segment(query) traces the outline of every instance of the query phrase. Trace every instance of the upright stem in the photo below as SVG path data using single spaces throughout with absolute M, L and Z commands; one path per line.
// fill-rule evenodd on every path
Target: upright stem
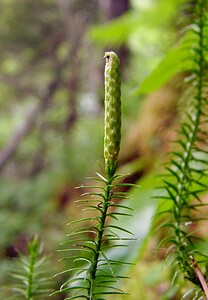
M 35 257 L 33 256 L 30 257 L 30 262 L 29 271 L 28 278 L 27 293 L 27 300 L 33 300 L 32 291 L 33 279 L 34 267 L 35 261 Z
M 193 105 L 193 113 L 187 113 L 187 117 L 189 118 L 188 131 L 186 134 L 186 141 L 184 144 L 182 140 L 179 141 L 183 148 L 183 153 L 179 154 L 180 159 L 176 161 L 181 176 L 177 176 L 177 184 L 174 190 L 175 198 L 173 210 L 175 222 L 174 230 L 176 241 L 176 247 L 180 258 L 179 262 L 179 266 L 193 277 L 197 278 L 204 290 L 206 295 L 208 291 L 206 283 L 198 265 L 191 254 L 192 266 L 190 263 L 190 258 L 186 252 L 186 244 L 190 244 L 190 236 L 188 239 L 186 233 L 182 228 L 181 230 L 184 220 L 184 209 L 188 207 L 188 203 L 192 189 L 192 182 L 194 181 L 192 172 L 193 172 L 191 165 L 193 161 L 193 153 L 197 147 L 197 143 L 199 139 L 198 135 L 201 130 L 200 128 L 201 124 L 201 119 L 203 115 L 204 89 L 205 63 L 205 51 L 207 51 L 205 44 L 206 33 L 205 30 L 205 1 L 201 0 L 198 0 L 197 9 L 197 16 L 195 33 L 198 39 L 194 54 L 195 56 L 193 60 L 195 62 L 195 66 L 193 72 L 196 76 L 195 82 L 196 92 Z M 182 132 L 183 134 L 183 127 Z
M 103 236 L 105 229 L 106 220 L 109 204 L 110 199 L 111 201 L 111 194 L 110 196 L 111 190 L 111 186 L 113 179 L 112 177 L 111 179 L 106 182 L 106 186 L 104 200 L 102 204 L 102 213 L 98 227 L 98 232 L 96 241 L 95 252 L 92 264 L 90 268 L 89 277 L 90 285 L 89 283 L 88 296 L 88 300 L 93 300 L 93 296 L 94 284 L 96 276 L 97 268 L 99 261 L 103 240 Z

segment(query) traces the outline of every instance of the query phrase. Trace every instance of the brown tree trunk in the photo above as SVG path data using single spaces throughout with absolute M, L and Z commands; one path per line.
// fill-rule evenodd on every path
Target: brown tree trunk
M 130 5 L 129 4 L 129 0 L 110 0 L 109 7 L 108 17 L 109 19 L 113 19 L 120 16 L 121 15 L 129 10 Z

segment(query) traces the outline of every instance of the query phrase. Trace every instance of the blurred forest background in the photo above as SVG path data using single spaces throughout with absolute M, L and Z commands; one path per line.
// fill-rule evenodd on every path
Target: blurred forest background
M 66 224 L 81 214 L 73 202 L 80 197 L 80 191 L 74 188 L 85 182 L 87 176 L 93 176 L 103 166 L 103 119 L 104 85 L 103 81 L 104 63 L 103 57 L 105 51 L 112 50 L 119 54 L 122 66 L 122 139 L 119 172 L 132 174 L 126 180 L 142 185 L 140 189 L 133 189 L 131 203 L 136 215 L 128 226 L 132 227 L 138 239 L 138 243 L 130 252 L 136 264 L 130 271 L 131 280 L 127 283 L 128 299 L 177 299 L 178 288 L 170 285 L 171 269 L 164 266 L 164 258 L 154 254 L 159 237 L 149 238 L 152 217 L 157 206 L 157 201 L 151 197 L 159 179 L 153 173 L 161 173 L 160 166 L 164 161 L 176 134 L 174 130 L 179 114 L 178 105 L 179 96 L 183 90 L 183 74 L 174 76 L 181 66 L 173 66 L 153 72 L 160 62 L 177 42 L 189 16 L 187 5 L 191 1 L 179 0 L 170 1 L 164 0 L 0 0 L 0 132 L 0 282 L 0 286 L 8 285 L 9 275 L 19 251 L 25 253 L 27 242 L 35 235 L 39 236 L 49 260 L 52 275 L 61 270 L 63 262 L 59 262 L 58 246 L 68 232 Z M 55 278 L 55 287 L 59 287 L 59 278 Z

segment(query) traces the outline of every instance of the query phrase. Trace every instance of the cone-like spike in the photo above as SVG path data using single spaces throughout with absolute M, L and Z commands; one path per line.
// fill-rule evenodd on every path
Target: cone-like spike
M 104 144 L 104 148 L 105 168 L 107 177 L 110 178 L 114 175 L 116 168 L 118 156 L 120 148 L 121 132 L 121 80 L 120 61 L 116 53 L 112 52 L 106 52 L 104 58 L 106 58 L 105 73 L 105 121 Z

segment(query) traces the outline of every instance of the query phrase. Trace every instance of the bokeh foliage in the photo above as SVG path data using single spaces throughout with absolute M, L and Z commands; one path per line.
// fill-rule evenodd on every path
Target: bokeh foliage
M 98 166 L 97 161 L 103 166 L 102 148 L 103 144 L 103 65 L 102 58 L 106 50 L 118 50 L 125 46 L 128 50 L 128 59 L 123 66 L 122 103 L 123 120 L 120 170 L 124 173 L 132 172 L 134 181 L 140 180 L 141 189 L 132 189 L 132 200 L 128 200 L 135 211 L 135 217 L 132 222 L 125 225 L 139 238 L 137 244 L 128 252 L 112 253 L 112 256 L 128 256 L 141 265 L 141 273 L 137 269 L 137 265 L 129 271 L 134 275 L 140 273 L 143 291 L 140 299 L 158 299 L 162 294 L 155 288 L 154 270 L 162 266 L 163 258 L 152 263 L 149 252 L 154 251 L 156 247 L 154 239 L 146 259 L 145 253 L 151 225 L 151 219 L 157 207 L 157 201 L 151 197 L 158 182 L 151 173 L 164 159 L 167 149 L 167 140 L 173 138 L 169 131 L 165 142 L 158 133 L 166 126 L 171 130 L 175 120 L 176 109 L 167 116 L 168 121 L 159 128 L 153 128 L 154 135 L 148 138 L 147 151 L 141 151 L 142 138 L 135 146 L 132 156 L 131 133 L 137 132 L 140 116 L 151 119 L 150 110 L 144 113 L 143 108 L 146 101 L 146 94 L 151 93 L 168 83 L 167 96 L 173 87 L 171 80 L 175 78 L 174 89 L 178 91 L 183 73 L 188 71 L 192 67 L 184 59 L 187 55 L 187 36 L 181 38 L 182 32 L 186 25 L 190 10 L 189 1 L 181 0 L 169 1 L 165 0 L 131 1 L 129 9 L 125 14 L 111 21 L 107 20 L 107 9 L 102 1 L 90 0 L 57 1 L 53 0 L 2 0 L 0 4 L 0 126 L 1 130 L 0 141 L 1 150 L 0 155 L 0 188 L 1 192 L 0 207 L 0 259 L 0 283 L 5 284 L 8 280 L 7 274 L 12 264 L 12 258 L 16 257 L 16 248 L 24 252 L 28 241 L 34 233 L 39 235 L 45 246 L 45 251 L 51 254 L 53 263 L 58 260 L 56 251 L 58 243 L 63 240 L 66 229 L 65 224 L 79 214 L 73 202 L 79 196 L 74 187 L 85 181 L 85 177 L 93 175 Z M 159 285 L 166 293 L 163 299 L 172 299 L 177 292 L 169 287 L 167 282 L 171 272 L 169 268 Z M 145 293 L 145 286 L 152 288 L 152 294 Z M 145 259 L 148 260 L 149 270 L 146 269 Z M 155 102 L 149 102 L 154 111 Z M 57 273 L 60 266 L 56 263 Z M 158 110 L 158 119 L 162 112 Z M 153 277 L 147 279 L 150 272 Z M 176 77 L 181 72 L 181 78 Z M 163 89 L 160 95 L 165 94 Z

